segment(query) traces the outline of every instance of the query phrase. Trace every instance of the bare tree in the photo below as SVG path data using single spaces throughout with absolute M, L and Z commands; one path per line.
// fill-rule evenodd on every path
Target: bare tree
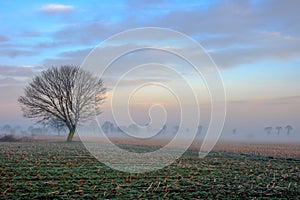
M 139 127 L 138 126 L 134 124 L 130 124 L 127 128 L 127 130 L 133 133 L 135 133 L 135 134 L 139 132 Z
M 198 124 L 197 131 L 197 135 L 199 136 L 201 134 L 203 126 L 199 125 Z
M 291 125 L 287 125 L 285 128 L 287 131 L 287 135 L 289 135 L 291 130 L 293 130 L 293 127 Z
M 277 132 L 277 135 L 279 135 L 281 130 L 282 130 L 282 127 L 281 126 L 277 126 L 276 128 Z
M 165 135 L 167 129 L 167 125 L 165 123 L 162 128 L 158 133 L 158 135 Z
M 60 136 L 62 132 L 65 132 L 66 131 L 66 127 L 65 124 L 60 122 L 61 121 L 55 120 L 51 120 L 53 121 L 50 121 L 48 125 L 57 132 L 58 136 Z
M 268 133 L 266 134 L 270 135 L 273 128 L 271 127 L 265 127 L 264 130 Z
M 7 124 L 5 125 L 4 125 L 2 129 L 3 129 L 4 134 L 9 135 L 11 134 L 15 134 L 15 131 L 12 126 L 11 126 Z
M 232 131 L 232 135 L 233 133 L 235 135 L 237 131 L 237 129 L 233 129 Z
M 114 124 L 113 123 L 109 121 L 105 121 L 103 125 L 101 127 L 103 131 L 105 134 L 109 134 L 113 132 L 114 130 Z
M 66 141 L 72 141 L 76 128 L 80 122 L 86 122 L 93 118 L 92 117 L 101 113 L 100 106 L 104 99 L 105 91 L 102 80 L 94 76 L 89 72 L 83 70 L 76 66 L 62 66 L 60 67 L 52 67 L 33 78 L 32 82 L 24 88 L 24 96 L 20 96 L 18 100 L 21 105 L 23 111 L 24 117 L 36 119 L 38 123 L 50 125 L 54 123 L 59 126 L 64 125 L 70 130 Z
M 177 133 L 179 130 L 179 126 L 177 125 L 176 124 L 173 128 L 174 130 L 173 134 L 177 134 Z

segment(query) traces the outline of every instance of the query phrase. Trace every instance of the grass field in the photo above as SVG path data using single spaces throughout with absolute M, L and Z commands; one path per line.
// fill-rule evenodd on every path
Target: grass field
M 237 199 L 261 199 L 273 197 L 281 198 L 296 199 L 300 197 L 300 161 L 297 153 L 291 153 L 291 156 L 278 154 L 267 156 L 256 152 L 260 150 L 255 146 L 246 154 L 242 154 L 237 149 L 225 152 L 226 144 L 223 148 L 217 147 L 220 152 L 211 152 L 205 159 L 199 159 L 196 151 L 191 150 L 187 152 L 179 159 L 171 165 L 158 171 L 141 174 L 132 174 L 116 171 L 102 164 L 90 155 L 80 142 L 67 143 L 63 142 L 25 142 L 23 143 L 0 143 L 0 147 L 1 199 L 116 199 L 121 198 L 125 199 L 132 198 L 151 199 L 155 198 L 178 199 L 220 199 L 224 198 Z M 283 152 L 286 147 L 280 145 L 276 151 L 280 151 L 281 147 Z M 128 148 L 137 148 L 131 144 Z M 138 147 L 147 149 L 152 147 Z M 293 149 L 300 147 L 296 145 Z

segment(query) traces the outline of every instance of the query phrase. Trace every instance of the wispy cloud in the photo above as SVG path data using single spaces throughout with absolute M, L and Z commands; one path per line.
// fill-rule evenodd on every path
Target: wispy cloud
M 113 24 L 98 22 L 96 22 L 92 21 L 94 22 L 81 23 L 77 23 L 66 26 L 61 29 L 54 34 L 54 39 L 60 41 L 67 41 L 72 43 L 73 44 L 95 44 L 95 42 L 99 43 L 98 42 L 119 32 L 128 29 L 124 26 L 126 26 L 129 24 Z
M 39 9 L 43 12 L 49 14 L 54 14 L 70 12 L 74 10 L 74 7 L 72 5 L 56 4 L 48 4 L 43 6 Z
M 269 98 L 250 99 L 244 100 L 232 100 L 227 103 L 231 104 L 245 104 L 262 105 L 280 104 L 299 104 L 300 102 L 300 96 L 295 95 L 297 96 L 292 96 Z
M 19 85 L 24 86 L 24 81 L 16 80 L 18 79 L 10 77 L 6 77 L 4 78 L 0 78 L 0 87 L 8 86 Z
M 80 65 L 83 61 L 84 59 L 92 49 L 93 48 L 86 48 L 88 49 L 83 49 L 71 51 L 62 52 L 58 54 L 56 58 L 50 58 L 43 60 L 43 65 L 50 66 L 57 66 L 65 64 L 72 65 Z
M 28 56 L 37 55 L 37 52 L 29 50 L 17 49 L 1 49 L 0 52 L 0 57 L 7 57 L 12 58 Z
M 0 35 L 0 42 L 4 42 L 9 40 L 8 37 L 4 36 L 5 35 Z
M 23 77 L 27 78 L 31 78 L 34 74 L 35 73 L 33 67 L 29 66 L 16 66 L 0 65 L 0 77 L 11 78 L 21 78 Z

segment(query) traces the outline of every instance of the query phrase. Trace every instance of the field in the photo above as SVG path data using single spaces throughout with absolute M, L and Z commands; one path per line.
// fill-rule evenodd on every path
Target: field
M 189 150 L 179 159 L 171 165 L 158 171 L 140 174 L 132 174 L 116 171 L 102 164 L 90 155 L 80 142 L 67 143 L 63 142 L 44 142 L 0 143 L 0 156 L 1 190 L 0 199 L 109 199 L 128 198 L 151 199 L 163 198 L 168 199 L 225 199 L 261 199 L 273 197 L 295 199 L 300 196 L 300 174 L 299 145 L 268 145 L 240 144 L 234 146 L 226 143 L 222 145 L 218 144 L 213 152 L 203 159 L 198 159 L 196 150 Z M 128 148 L 151 148 L 150 146 L 140 147 L 132 145 L 127 145 Z

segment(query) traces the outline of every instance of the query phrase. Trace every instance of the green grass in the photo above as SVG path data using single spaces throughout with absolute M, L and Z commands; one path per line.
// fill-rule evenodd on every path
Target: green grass
M 273 197 L 295 199 L 300 196 L 300 161 L 295 159 L 272 158 L 257 156 L 219 153 L 213 152 L 203 159 L 197 158 L 197 152 L 189 151 L 171 165 L 158 171 L 141 174 L 131 174 L 114 170 L 102 164 L 90 155 L 80 142 L 69 143 L 44 143 L 0 143 L 0 171 L 1 177 L 0 181 L 1 187 L 0 199 L 118 199 L 138 198 L 145 199 L 161 198 L 170 199 L 229 199 L 251 199 L 255 198 L 262 199 Z

